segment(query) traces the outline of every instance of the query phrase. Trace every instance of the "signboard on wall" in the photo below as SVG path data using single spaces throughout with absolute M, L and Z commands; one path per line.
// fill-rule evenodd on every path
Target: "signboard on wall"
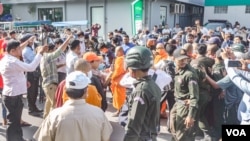
M 132 2 L 132 30 L 133 34 L 136 34 L 139 29 L 142 29 L 143 15 L 143 0 L 134 0 L 136 1 Z

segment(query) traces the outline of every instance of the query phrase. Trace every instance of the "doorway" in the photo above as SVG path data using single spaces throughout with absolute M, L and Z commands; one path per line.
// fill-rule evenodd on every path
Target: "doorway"
M 102 6 L 93 6 L 92 8 L 91 6 L 90 17 L 91 17 L 90 21 L 91 27 L 92 25 L 97 23 L 101 25 L 101 28 L 98 32 L 98 36 L 103 38 L 105 37 L 104 32 L 105 27 L 104 22 L 104 7 Z

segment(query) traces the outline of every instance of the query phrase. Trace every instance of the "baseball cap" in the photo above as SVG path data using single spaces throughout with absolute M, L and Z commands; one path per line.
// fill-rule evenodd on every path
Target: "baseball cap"
M 101 56 L 97 56 L 96 53 L 92 52 L 87 52 L 83 55 L 83 59 L 84 59 L 89 62 L 96 61 L 97 61 L 101 60 Z
M 220 41 L 219 37 L 212 37 L 205 43 L 210 44 L 215 44 L 220 45 L 221 43 L 221 39 Z
M 239 44 L 237 43 L 232 45 L 231 46 L 231 50 L 234 52 L 240 52 L 244 53 L 245 47 L 243 44 Z
M 178 60 L 189 58 L 186 54 L 185 50 L 180 48 L 181 49 L 176 49 L 173 53 L 174 58 Z
M 34 35 L 32 34 L 28 33 L 24 35 L 20 40 L 22 43 L 26 41 L 31 37 Z
M 68 76 L 67 74 L 66 81 L 66 85 L 65 83 L 66 88 L 73 89 L 83 89 L 87 87 L 90 82 L 90 79 L 83 73 L 79 71 L 73 71 L 75 72 L 71 72 Z

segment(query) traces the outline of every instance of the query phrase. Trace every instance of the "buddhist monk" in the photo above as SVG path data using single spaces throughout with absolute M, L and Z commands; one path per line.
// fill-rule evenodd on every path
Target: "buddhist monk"
M 158 43 L 156 46 L 156 54 L 154 60 L 154 64 L 156 64 L 161 60 L 163 60 L 167 58 L 168 56 L 167 52 L 165 51 L 164 44 L 162 43 Z
M 124 64 L 124 52 L 122 47 L 118 46 L 117 48 L 116 46 L 115 52 L 116 56 L 114 64 L 114 68 L 111 77 L 111 84 L 110 89 L 111 87 L 111 91 L 113 94 L 113 106 L 117 111 L 112 115 L 114 116 L 118 116 L 121 108 L 125 101 L 126 97 L 126 88 L 121 86 L 119 83 L 122 78 L 125 74 L 126 72 Z

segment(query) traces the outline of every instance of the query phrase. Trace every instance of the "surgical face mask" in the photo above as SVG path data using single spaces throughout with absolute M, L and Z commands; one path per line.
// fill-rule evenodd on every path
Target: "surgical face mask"
M 91 69 L 88 73 L 87 71 L 87 76 L 90 80 L 91 79 L 93 75 Z
M 99 65 L 98 70 L 104 70 L 105 69 L 105 65 L 106 64 L 102 63 L 100 64 Z

